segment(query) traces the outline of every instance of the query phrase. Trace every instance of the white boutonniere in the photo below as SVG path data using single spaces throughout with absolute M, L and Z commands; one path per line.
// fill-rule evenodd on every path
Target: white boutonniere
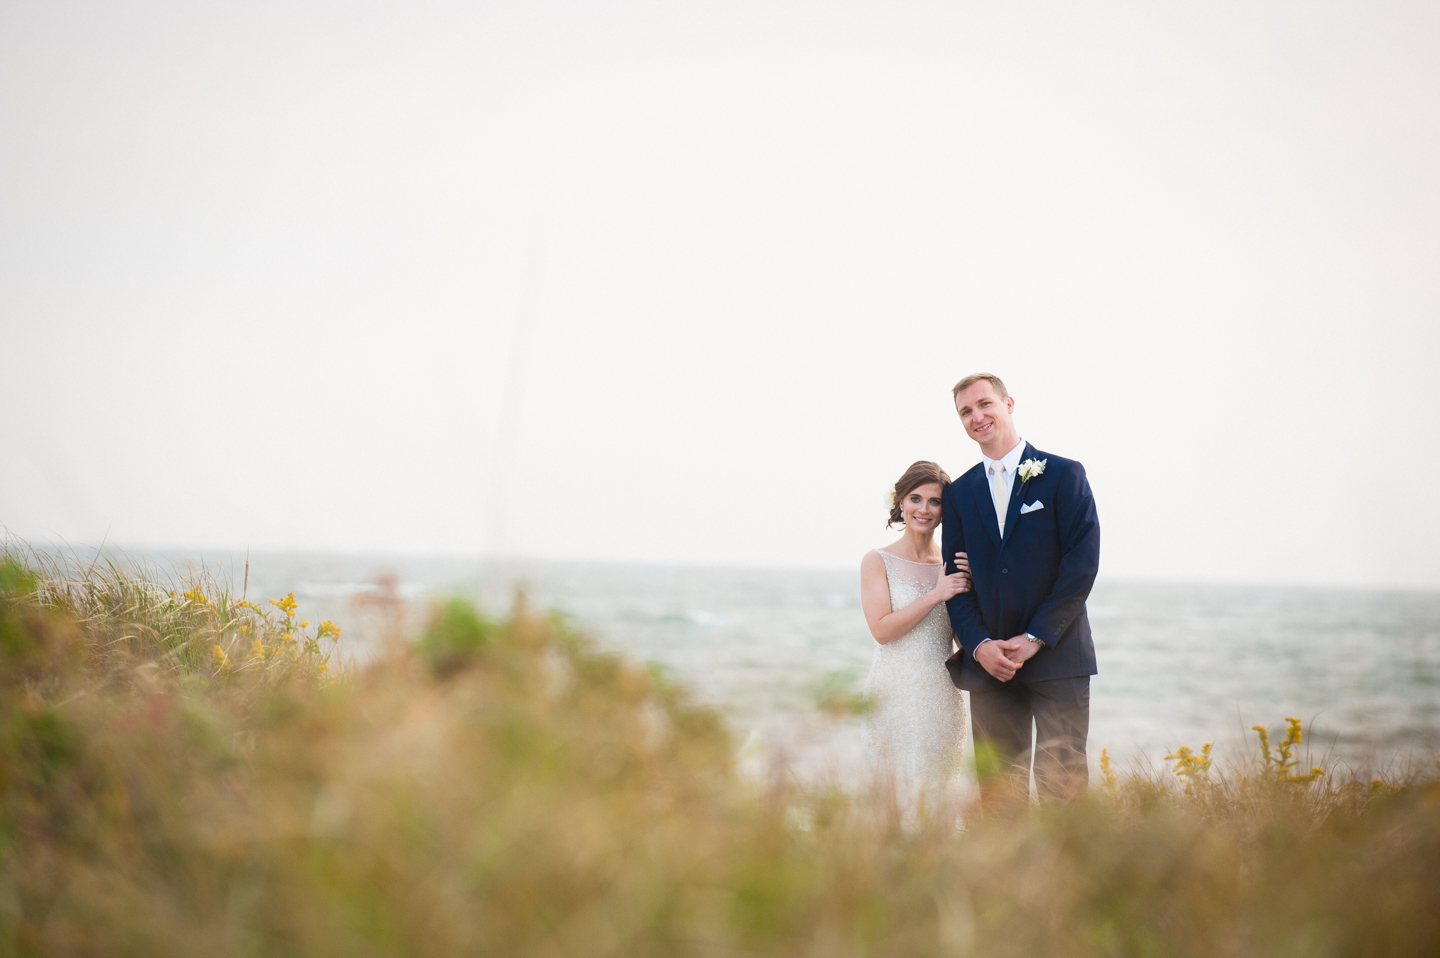
M 1028 481 L 1033 478 L 1042 474 L 1045 470 L 1048 460 L 1038 460 L 1031 458 L 1021 463 L 1018 467 L 1017 472 L 1022 481 Z

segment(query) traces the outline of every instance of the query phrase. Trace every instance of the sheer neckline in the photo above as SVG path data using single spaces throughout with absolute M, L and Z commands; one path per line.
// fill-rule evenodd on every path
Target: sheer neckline
M 876 549 L 877 552 L 895 559 L 913 564 L 932 566 L 938 566 L 943 565 L 943 561 L 929 562 L 925 562 L 907 559 L 881 549 Z

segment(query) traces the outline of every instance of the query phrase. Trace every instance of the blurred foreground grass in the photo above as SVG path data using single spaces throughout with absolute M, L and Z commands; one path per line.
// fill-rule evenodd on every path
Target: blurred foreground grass
M 597 650 L 557 621 L 519 609 L 497 621 L 460 602 L 439 606 L 424 634 L 339 677 L 324 658 L 335 627 L 303 625 L 291 597 L 252 605 L 203 580 L 166 588 L 113 566 L 78 570 L 14 555 L 0 562 L 0 954 L 107 955 L 885 956 L 1357 956 L 1440 955 L 1440 783 L 1433 773 L 1371 783 L 1297 767 L 1298 724 L 1251 766 L 1221 773 L 1206 751 L 1176 750 L 1174 773 L 1120 777 L 1107 764 L 1092 797 L 1070 806 L 971 814 L 962 833 L 945 810 L 909 828 L 883 803 L 776 781 L 761 787 L 731 773 L 733 746 L 718 715 L 691 702 L 681 687 Z

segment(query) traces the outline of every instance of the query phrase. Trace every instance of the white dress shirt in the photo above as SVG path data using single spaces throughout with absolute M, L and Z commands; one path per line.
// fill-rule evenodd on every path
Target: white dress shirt
M 1012 449 L 999 459 L 991 459 L 982 454 L 982 460 L 996 511 L 997 522 L 1002 538 L 1009 504 L 1009 496 L 1013 493 L 1014 481 L 1026 444 L 1021 437 Z M 1003 484 L 998 487 L 994 480 L 997 470 L 1000 471 Z M 992 637 L 988 637 L 976 646 L 976 650 L 985 642 L 991 641 Z
M 986 480 L 990 488 L 996 512 L 999 529 L 1003 537 L 1006 515 L 1009 504 L 1009 497 L 1013 492 L 1015 476 L 1026 444 L 1022 437 L 1011 450 L 998 460 L 988 458 L 982 454 L 982 459 L 986 472 Z M 994 480 L 997 470 L 1003 470 L 1003 497 Z

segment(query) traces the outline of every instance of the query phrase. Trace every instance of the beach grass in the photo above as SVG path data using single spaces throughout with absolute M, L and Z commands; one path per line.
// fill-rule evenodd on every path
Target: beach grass
M 85 568 L 12 552 L 0 565 L 0 955 L 538 956 L 1368 956 L 1440 954 L 1440 775 L 1421 765 L 1376 781 L 1301 764 L 1299 723 L 1276 727 L 1248 763 L 1222 769 L 1209 752 L 1177 747 L 1164 769 L 1121 773 L 1106 759 L 1091 795 L 1070 805 L 969 810 L 960 829 L 950 808 L 908 818 L 882 800 L 778 777 L 757 784 L 734 773 L 734 745 L 721 717 L 661 674 L 600 651 L 564 621 L 524 606 L 495 617 L 459 601 L 438 604 L 422 633 L 389 643 L 377 657 L 338 676 L 327 656 L 339 637 L 332 624 L 306 625 L 291 596 L 256 603 L 203 576 L 171 584 L 104 562 Z

